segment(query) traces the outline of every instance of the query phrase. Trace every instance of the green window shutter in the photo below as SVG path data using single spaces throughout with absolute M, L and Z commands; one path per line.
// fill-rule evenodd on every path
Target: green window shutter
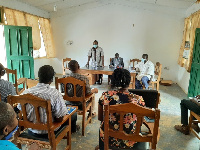
M 17 77 L 20 78 L 24 78 L 22 77 L 34 79 L 34 60 L 32 56 L 33 47 L 32 38 L 32 29 L 31 27 L 17 26 L 11 26 L 5 25 L 4 28 L 5 40 L 6 46 L 7 66 L 10 69 L 17 69 Z

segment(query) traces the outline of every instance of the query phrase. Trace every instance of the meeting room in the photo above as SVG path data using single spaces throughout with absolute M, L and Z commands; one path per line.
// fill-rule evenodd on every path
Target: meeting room
M 0 150 L 44 150 L 48 149 L 55 150 L 120 150 L 124 149 L 143 150 L 200 150 L 200 98 L 200 0 L 41 0 L 0 0 Z

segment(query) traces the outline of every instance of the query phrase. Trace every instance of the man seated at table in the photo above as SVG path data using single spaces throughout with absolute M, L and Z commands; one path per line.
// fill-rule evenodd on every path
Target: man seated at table
M 154 64 L 150 61 L 148 60 L 148 56 L 147 54 L 143 54 L 142 56 L 141 63 L 140 61 L 137 65 L 136 64 L 134 69 L 137 69 L 138 68 L 140 72 L 139 73 L 136 77 L 135 86 L 136 89 L 140 89 L 144 88 L 142 86 L 143 83 L 144 87 L 145 85 L 145 89 L 148 89 L 149 83 L 153 78 L 154 74 Z M 141 80 L 142 82 L 142 83 L 141 85 Z
M 90 86 L 88 78 L 86 76 L 79 74 L 79 71 L 80 67 L 77 61 L 75 60 L 71 60 L 68 64 L 69 70 L 72 72 L 63 76 L 66 77 L 73 77 L 79 80 L 84 81 L 85 81 L 86 85 L 86 91 L 85 95 L 88 95 L 92 93 L 97 93 L 98 91 L 99 90 L 95 88 L 91 89 Z M 79 107 L 79 109 L 82 109 L 82 103 L 80 102 L 68 102 L 69 106 L 71 103 L 71 105 L 75 105 Z M 77 94 L 76 92 L 77 96 L 81 96 L 82 92 L 82 87 L 78 86 L 76 88 Z M 95 102 L 93 99 L 92 104 L 92 116 L 94 117 L 96 116 L 96 112 L 94 112 Z M 67 88 L 68 90 L 68 94 L 72 96 L 73 96 L 73 88 L 72 90 L 73 86 L 72 88 L 71 86 Z
M 115 58 L 112 58 L 110 64 L 111 68 L 112 66 L 115 67 L 121 67 L 119 68 L 124 67 L 124 65 L 123 58 L 119 57 L 119 55 L 117 52 L 115 55 Z
M 16 95 L 16 91 L 12 83 L 8 81 L 1 79 L 2 75 L 3 77 L 5 73 L 6 72 L 4 67 L 0 62 L 0 91 L 1 101 L 7 102 L 7 96 L 10 95 Z
M 38 72 L 39 82 L 37 85 L 24 91 L 22 94 L 31 94 L 46 100 L 50 100 L 51 102 L 51 107 L 53 119 L 54 122 L 62 122 L 63 118 L 67 113 L 68 112 L 67 109 L 65 102 L 62 95 L 57 89 L 49 87 L 52 82 L 55 74 L 53 67 L 49 65 L 45 65 L 41 67 L 40 67 Z M 26 108 L 27 116 L 28 120 L 32 122 L 36 121 L 35 113 L 34 108 L 31 104 L 27 104 Z M 31 134 L 35 136 L 39 136 L 48 137 L 48 131 L 44 130 L 41 130 L 29 129 L 29 134 Z M 72 132 L 76 132 L 77 127 L 76 124 L 77 117 L 77 113 L 76 112 L 73 116 L 72 114 L 71 123 L 71 130 Z M 41 115 L 46 117 L 41 117 L 42 120 L 41 121 L 45 123 L 47 122 L 46 112 L 43 108 L 40 112 L 40 116 Z M 21 109 L 21 108 L 18 104 L 18 108 Z M 58 130 L 57 128 L 55 132 Z

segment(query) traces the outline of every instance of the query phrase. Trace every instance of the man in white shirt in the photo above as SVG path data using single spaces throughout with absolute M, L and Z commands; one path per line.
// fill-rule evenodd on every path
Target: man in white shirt
M 139 73 L 136 77 L 135 88 L 138 89 L 142 89 L 142 85 L 143 84 L 145 87 L 145 89 L 148 89 L 149 83 L 153 78 L 154 76 L 154 64 L 150 61 L 148 60 L 148 56 L 147 54 L 143 54 L 142 57 L 141 62 L 138 63 L 135 67 L 136 70 L 138 68 L 140 72 Z M 142 82 L 142 83 L 141 85 L 141 80 Z

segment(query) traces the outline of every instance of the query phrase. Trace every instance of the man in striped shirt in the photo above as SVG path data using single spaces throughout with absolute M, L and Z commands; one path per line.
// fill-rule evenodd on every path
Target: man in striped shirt
M 64 119 L 63 118 L 67 113 L 68 112 L 63 97 L 60 92 L 56 89 L 55 88 L 51 88 L 50 85 L 52 83 L 55 73 L 53 67 L 49 65 L 45 65 L 41 67 L 40 68 L 38 72 L 39 82 L 36 86 L 31 88 L 24 91 L 23 94 L 32 94 L 43 99 L 52 101 L 51 102 L 51 105 L 53 121 L 56 122 L 60 122 Z M 26 107 L 27 117 L 31 122 L 35 122 L 36 120 L 35 112 L 34 108 L 31 104 L 27 104 Z M 45 130 L 40 130 L 30 129 L 29 127 L 29 134 L 33 134 L 37 136 L 39 135 L 48 137 L 47 133 L 49 132 Z M 46 123 L 47 121 L 46 111 L 45 110 L 41 108 L 40 111 L 40 115 L 42 122 Z M 72 124 L 71 129 L 72 127 L 72 132 L 76 132 L 76 126 L 77 114 L 73 115 L 72 116 Z M 56 131 L 58 130 L 57 128 Z
M 0 93 L 1 101 L 7 102 L 7 96 L 10 95 L 16 95 L 16 91 L 12 83 L 8 81 L 6 81 L 2 79 L 1 80 L 2 75 L 3 77 L 5 73 L 5 69 L 4 67 L 0 62 Z

